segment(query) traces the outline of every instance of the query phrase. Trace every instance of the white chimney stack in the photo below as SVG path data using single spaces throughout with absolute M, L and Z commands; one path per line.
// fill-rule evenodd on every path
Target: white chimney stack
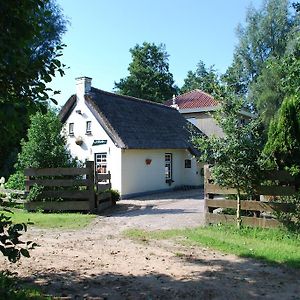
M 75 79 L 76 81 L 76 94 L 78 99 L 84 99 L 84 95 L 90 92 L 91 88 L 91 84 L 92 78 L 83 76 L 84 77 L 79 77 Z

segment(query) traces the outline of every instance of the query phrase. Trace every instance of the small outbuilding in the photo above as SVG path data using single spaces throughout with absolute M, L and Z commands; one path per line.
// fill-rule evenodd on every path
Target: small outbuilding
M 95 170 L 99 173 L 111 173 L 112 188 L 118 190 L 123 198 L 151 192 L 166 190 L 184 186 L 203 186 L 203 166 L 198 163 L 195 158 L 197 154 L 190 141 L 191 137 L 191 124 L 175 109 L 165 105 L 131 97 L 107 92 L 90 86 L 92 79 L 88 77 L 81 77 L 76 79 L 76 94 L 71 96 L 61 110 L 60 117 L 64 124 L 64 131 L 67 136 L 67 143 L 72 155 L 83 161 L 90 160 L 95 162 Z

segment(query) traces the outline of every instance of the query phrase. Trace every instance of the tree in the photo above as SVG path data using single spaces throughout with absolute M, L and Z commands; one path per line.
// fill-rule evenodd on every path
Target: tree
M 0 101 L 42 101 L 50 99 L 48 93 L 50 89 L 46 88 L 46 83 L 49 83 L 57 70 L 62 76 L 64 73 L 61 62 L 57 59 L 61 54 L 62 47 L 61 38 L 66 29 L 66 23 L 62 15 L 60 10 L 53 0 L 14 0 L 10 1 L 1 1 L 0 8 L 1 13 L 0 20 L 1 31 L 0 34 Z
M 251 120 L 249 123 L 242 125 L 240 121 L 240 111 L 243 106 L 243 101 L 235 96 L 227 96 L 226 100 L 222 101 L 220 110 L 216 113 L 215 117 L 217 122 L 224 132 L 224 137 L 218 137 L 214 136 L 207 138 L 194 136 L 193 141 L 194 145 L 202 154 L 198 161 L 204 161 L 212 165 L 212 175 L 216 183 L 229 188 L 233 188 L 237 190 L 237 226 L 241 227 L 241 218 L 240 214 L 241 208 L 241 193 L 244 192 L 250 196 L 253 192 L 253 188 L 259 179 L 259 160 L 261 145 L 261 141 L 259 129 L 260 125 L 258 120 Z
M 165 49 L 165 45 L 161 44 L 158 46 L 153 43 L 151 44 L 144 41 L 143 46 L 137 45 L 129 50 L 132 56 L 132 61 L 128 66 L 129 76 L 120 80 L 120 82 L 115 82 L 115 88 L 116 92 L 121 94 L 140 98 L 156 102 L 162 102 L 171 98 L 176 92 L 176 88 L 174 85 L 173 75 L 169 71 L 168 55 Z
M 13 163 L 16 159 L 15 154 L 19 150 L 21 138 L 25 136 L 29 123 L 30 115 L 38 111 L 46 112 L 47 107 L 46 100 L 50 99 L 55 102 L 52 94 L 59 93 L 46 87 L 46 84 L 51 81 L 53 76 L 58 72 L 62 75 L 64 74 L 64 66 L 59 60 L 63 46 L 61 43 L 61 37 L 66 29 L 66 22 L 59 8 L 53 0 L 14 0 L 10 1 L 1 1 L 0 6 L 0 24 L 1 28 L 0 35 L 0 122 L 1 129 L 0 140 L 0 174 L 6 176 L 11 173 Z
M 268 134 L 268 140 L 264 149 L 264 153 L 267 159 L 267 165 L 272 168 L 287 169 L 300 174 L 300 100 L 299 96 L 293 96 L 285 99 L 282 103 L 277 117 L 272 120 L 270 126 Z
M 66 138 L 64 134 L 62 134 L 63 125 L 55 113 L 49 110 L 46 114 L 37 113 L 31 117 L 31 124 L 28 130 L 27 141 L 23 139 L 21 142 L 21 152 L 19 153 L 16 167 L 17 171 L 15 174 L 11 175 L 6 185 L 7 187 L 20 189 L 24 188 L 24 169 L 29 167 L 36 168 L 44 168 L 67 167 L 76 165 L 76 160 L 72 159 L 71 155 L 66 146 Z M 22 183 L 22 186 L 18 185 Z
M 268 131 L 269 124 L 272 118 L 276 115 L 279 108 L 286 94 L 284 90 L 283 86 L 281 82 L 285 72 L 282 66 L 282 59 L 270 58 L 267 63 L 265 68 L 263 68 L 260 75 L 258 76 L 256 81 L 252 83 L 250 89 L 248 97 L 250 103 L 255 103 L 255 107 L 258 112 L 265 127 Z
M 69 151 L 66 147 L 66 138 L 64 134 L 61 134 L 63 127 L 63 125 L 57 116 L 52 111 L 48 111 L 45 115 L 38 113 L 31 117 L 31 124 L 27 135 L 28 141 L 22 140 L 21 144 L 22 148 L 20 153 L 18 156 L 18 169 L 22 170 L 29 167 L 38 168 L 46 168 L 65 167 L 70 166 L 71 160 L 71 155 Z
M 200 61 L 197 65 L 196 72 L 190 71 L 187 73 L 187 77 L 184 79 L 184 83 L 180 90 L 180 93 L 184 93 L 195 89 L 199 89 L 204 91 L 210 94 L 214 94 L 216 91 L 220 89 L 220 83 L 217 75 L 215 70 L 212 65 L 208 68 L 207 69 L 203 61 Z
M 239 25 L 237 31 L 239 42 L 234 54 L 234 60 L 223 78 L 229 84 L 237 84 L 235 90 L 245 93 L 247 93 L 250 83 L 256 80 L 269 57 L 273 57 L 278 58 L 284 55 L 289 38 L 290 33 L 292 32 L 296 22 L 295 16 L 292 16 L 289 10 L 289 4 L 288 0 L 265 0 L 261 9 L 257 10 L 252 7 L 248 8 L 245 27 Z M 242 81 L 242 87 L 239 87 Z

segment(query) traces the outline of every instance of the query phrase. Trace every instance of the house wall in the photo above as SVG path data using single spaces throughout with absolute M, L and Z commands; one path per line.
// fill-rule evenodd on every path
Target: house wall
M 208 136 L 216 135 L 221 137 L 224 136 L 222 129 L 218 126 L 212 115 L 211 115 L 207 112 L 203 112 L 199 113 L 191 113 L 185 114 L 187 113 L 182 113 L 185 118 L 189 120 L 190 119 L 195 126 L 199 128 L 202 132 Z
M 77 157 L 83 162 L 86 160 L 94 161 L 94 157 L 95 153 L 107 152 L 107 168 L 111 173 L 111 182 L 114 189 L 121 191 L 121 149 L 115 146 L 113 142 L 96 119 L 89 109 L 84 103 L 84 101 L 79 101 L 73 111 L 65 122 L 64 129 L 64 134 L 66 134 L 67 140 L 67 145 L 73 157 Z M 68 133 L 69 129 L 69 123 L 74 123 L 74 136 L 70 136 Z M 86 134 L 86 122 L 91 120 L 91 134 Z M 101 140 L 108 141 L 104 144 L 95 146 L 92 145 L 95 140 Z M 79 146 L 75 142 L 78 137 L 83 138 L 83 144 Z M 80 110 L 81 114 L 77 113 L 76 111 Z
M 125 198 L 130 195 L 152 191 L 165 190 L 186 185 L 198 186 L 203 185 L 203 178 L 200 173 L 200 166 L 196 164 L 196 161 L 187 150 L 161 149 L 122 149 L 122 197 Z M 173 165 L 172 169 L 173 173 L 172 179 L 175 181 L 170 185 L 165 181 L 165 153 L 172 153 Z M 192 167 L 189 169 L 185 169 L 185 159 L 192 159 Z M 147 159 L 152 159 L 151 164 L 147 165 L 145 161 Z

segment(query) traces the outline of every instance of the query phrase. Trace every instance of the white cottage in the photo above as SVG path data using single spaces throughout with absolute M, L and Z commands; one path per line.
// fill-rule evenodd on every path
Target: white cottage
M 95 162 L 95 170 L 101 174 L 110 171 L 112 188 L 118 190 L 123 198 L 151 192 L 171 189 L 183 186 L 203 186 L 203 170 L 194 157 L 197 153 L 190 143 L 190 135 L 185 118 L 174 108 L 144 100 L 112 93 L 91 87 L 91 78 L 85 77 L 76 78 L 76 95 L 71 96 L 62 109 L 60 113 L 61 120 L 64 122 L 68 145 L 72 155 L 83 161 L 90 160 Z

